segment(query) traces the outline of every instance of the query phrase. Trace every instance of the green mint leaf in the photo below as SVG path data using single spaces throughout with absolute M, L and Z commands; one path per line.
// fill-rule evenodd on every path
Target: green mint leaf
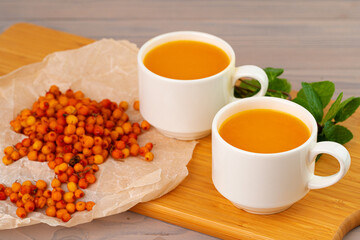
M 341 92 L 335 101 L 331 106 L 329 110 L 323 119 L 321 123 L 322 126 L 325 122 L 326 122 L 334 118 L 338 112 L 340 108 L 341 101 L 343 96 L 343 93 Z
M 352 115 L 360 105 L 360 97 L 355 97 L 357 98 L 352 97 L 348 99 L 341 103 L 340 108 L 335 117 L 335 121 L 337 122 L 341 122 L 344 121 Z
M 256 80 L 242 80 L 239 87 L 235 87 L 234 90 L 234 96 L 238 98 L 243 98 L 250 97 L 254 95 L 259 91 L 260 87 L 260 83 Z
M 270 89 L 279 91 L 289 93 L 291 90 L 291 84 L 285 79 L 280 78 L 276 78 L 271 81 L 269 81 L 269 85 L 268 88 Z
M 296 98 L 292 100 L 294 102 L 302 106 L 308 110 L 309 111 L 310 111 L 310 107 L 307 101 L 303 98 L 296 97 Z
M 327 106 L 331 99 L 335 91 L 335 86 L 333 82 L 327 81 L 319 81 L 321 82 L 316 82 L 310 83 L 310 84 L 314 90 L 318 95 L 321 100 L 323 108 L 324 108 Z M 297 96 L 298 97 L 304 98 L 304 92 L 302 88 L 298 93 Z
M 273 79 L 274 79 L 281 75 L 284 71 L 284 69 L 278 68 L 274 68 L 268 67 L 264 69 L 264 70 L 268 77 L 270 83 Z
M 266 94 L 266 96 L 268 96 L 280 98 L 287 99 L 288 97 L 288 95 L 282 94 L 284 93 L 278 91 L 274 92 L 269 92 L 269 90 Z
M 344 144 L 351 140 L 353 137 L 353 133 L 352 135 L 351 131 L 344 127 L 339 125 L 336 125 L 330 121 L 329 121 L 325 123 L 325 125 L 323 131 L 328 141 L 333 141 L 342 144 Z
M 323 117 L 323 108 L 322 103 L 319 96 L 318 95 L 309 83 L 303 82 L 302 81 L 302 85 L 304 93 L 305 98 L 303 98 L 307 101 L 309 110 L 315 118 L 317 122 L 321 122 L 321 121 Z

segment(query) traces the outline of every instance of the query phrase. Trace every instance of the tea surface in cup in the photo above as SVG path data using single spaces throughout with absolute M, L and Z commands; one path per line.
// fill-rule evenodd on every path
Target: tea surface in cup
M 172 79 L 181 80 L 191 80 L 205 78 L 216 74 L 224 70 L 229 65 L 230 61 L 229 57 L 223 50 L 216 46 L 208 43 L 190 40 L 179 40 L 168 42 L 155 47 L 148 52 L 143 60 L 144 64 L 149 70 L 158 75 Z
M 219 132 L 220 135 L 226 142 L 235 147 L 247 151 L 257 153 L 275 153 L 287 151 L 299 147 L 309 139 L 310 135 L 310 131 L 303 121 L 293 115 L 280 111 L 269 109 L 252 109 L 236 113 L 225 120 L 220 127 Z

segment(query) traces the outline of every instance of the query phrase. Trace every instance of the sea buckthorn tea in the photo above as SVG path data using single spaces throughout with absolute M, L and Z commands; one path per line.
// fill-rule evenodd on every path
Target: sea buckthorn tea
M 218 110 L 230 102 L 238 99 L 234 97 L 234 85 L 236 80 L 243 77 L 248 77 L 258 80 L 261 86 L 259 92 L 253 97 L 265 96 L 268 86 L 268 77 L 262 69 L 253 65 L 247 65 L 235 67 L 235 54 L 231 46 L 220 38 L 206 33 L 190 31 L 181 31 L 162 34 L 155 37 L 146 42 L 139 50 L 137 59 L 139 87 L 140 113 L 149 123 L 166 136 L 183 140 L 191 140 L 204 137 L 211 133 L 212 120 Z
M 253 109 L 240 112 L 233 115 L 226 119 L 222 124 L 219 130 L 220 135 L 226 142 L 235 147 L 247 151 L 257 153 L 275 153 L 287 151 L 298 147 L 307 141 L 310 136 L 310 132 L 307 126 L 298 118 L 288 113 L 270 109 Z
M 260 214 L 271 214 L 283 211 L 302 198 L 312 189 L 318 189 L 330 186 L 339 181 L 347 172 L 351 163 L 350 155 L 346 148 L 337 143 L 329 141 L 317 142 L 317 136 L 318 132 L 317 123 L 314 117 L 308 110 L 296 103 L 288 100 L 272 97 L 257 97 L 255 98 L 245 98 L 228 104 L 219 110 L 213 119 L 212 128 L 212 179 L 215 187 L 223 196 L 232 202 L 235 206 L 251 213 Z M 321 176 L 315 175 L 315 157 L 322 153 L 331 154 L 339 163 L 340 168 L 337 173 L 330 176 Z
M 205 78 L 216 74 L 222 71 L 229 65 L 230 61 L 229 57 L 223 50 L 216 46 L 208 43 L 198 41 L 186 40 L 176 40 L 178 41 L 173 41 L 162 44 L 154 48 L 148 52 L 144 59 L 144 64 L 149 70 L 158 75 L 169 78 L 179 80 L 191 80 Z

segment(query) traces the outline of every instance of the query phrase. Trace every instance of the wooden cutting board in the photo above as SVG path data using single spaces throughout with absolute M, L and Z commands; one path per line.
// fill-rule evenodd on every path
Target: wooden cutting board
M 201 139 L 196 147 L 193 157 L 188 166 L 189 176 L 174 190 L 161 198 L 145 203 L 139 204 L 130 210 L 132 211 L 224 239 L 341 239 L 350 230 L 360 224 L 360 112 L 359 110 L 343 124 L 354 133 L 354 139 L 349 143 L 345 145 L 350 152 L 352 159 L 352 165 L 347 175 L 338 183 L 325 189 L 311 191 L 308 195 L 284 212 L 272 215 L 253 215 L 236 208 L 226 199 L 217 192 L 212 183 L 211 176 L 211 136 Z M 93 40 L 25 23 L 20 23 L 12 26 L 0 35 L 0 75 L 8 73 L 24 65 L 39 61 L 51 52 L 77 48 L 95 41 Z M 337 162 L 330 157 L 325 156 L 319 160 L 316 166 L 316 173 L 320 175 L 327 175 L 335 173 L 338 168 Z

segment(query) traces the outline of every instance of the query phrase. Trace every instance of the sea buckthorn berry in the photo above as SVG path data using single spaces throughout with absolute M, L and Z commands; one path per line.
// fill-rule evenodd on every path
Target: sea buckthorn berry
M 112 113 L 112 117 L 114 117 L 116 119 L 120 119 L 123 112 L 121 109 L 115 109 Z
M 20 183 L 16 182 L 15 181 L 12 185 L 12 191 L 16 193 L 18 193 L 20 191 L 21 185 Z
M 24 204 L 29 201 L 31 201 L 35 199 L 28 193 L 27 193 L 23 195 L 21 200 L 22 200 Z
M 15 145 L 15 149 L 19 150 L 22 146 L 23 147 L 22 143 L 18 142 L 20 143 L 18 143 Z
M 32 146 L 34 151 L 40 151 L 43 145 L 43 142 L 39 140 L 35 140 Z
M 95 183 L 96 179 L 95 175 L 89 172 L 85 174 L 85 178 L 88 183 L 91 184 Z
M 130 155 L 135 156 L 137 156 L 139 152 L 139 150 L 140 148 L 138 144 L 132 144 L 130 148 Z
M 73 192 L 66 192 L 63 197 L 65 202 L 70 203 L 74 202 L 76 200 L 75 196 Z
M 97 164 L 102 164 L 104 161 L 104 157 L 101 155 L 95 155 L 94 158 L 94 163 Z
M 130 146 L 134 144 L 137 144 L 137 140 L 135 138 L 131 137 L 130 137 L 127 143 L 129 144 L 127 145 L 131 145 Z
M 23 182 L 22 185 L 23 186 L 27 186 L 31 187 L 33 185 L 31 181 L 29 180 L 27 180 Z
M 64 172 L 63 172 L 59 174 L 58 177 L 59 181 L 62 183 L 66 183 L 68 180 L 68 175 Z
M 47 187 L 47 183 L 43 180 L 38 180 L 36 183 L 36 187 L 41 190 L 45 190 Z
M 5 155 L 2 159 L 3 164 L 5 165 L 9 165 L 13 163 L 13 160 L 9 157 Z
M 54 178 L 51 183 L 51 186 L 54 188 L 62 186 L 61 185 L 61 181 L 59 179 L 55 178 Z
M 26 124 L 29 126 L 31 126 L 35 124 L 36 120 L 37 119 L 33 116 L 29 116 L 26 120 Z
M 14 147 L 10 146 L 9 146 L 5 148 L 4 151 L 5 155 L 11 155 L 14 151 Z
M 16 211 L 16 215 L 21 218 L 25 218 L 27 216 L 27 212 L 26 212 L 25 208 L 22 207 L 18 207 Z
M 7 198 L 6 194 L 4 192 L 0 192 L 0 200 L 6 200 Z
M 86 203 L 82 201 L 78 201 L 76 204 L 76 209 L 77 211 L 81 211 L 85 210 L 86 206 Z
M 70 192 L 75 192 L 77 189 L 77 184 L 74 182 L 68 182 L 67 187 Z
M 20 193 L 24 195 L 25 194 L 29 194 L 31 191 L 31 187 L 29 186 L 21 186 L 20 189 Z
M 10 201 L 13 203 L 16 203 L 19 199 L 18 194 L 14 192 L 12 193 L 11 193 L 9 197 L 10 197 Z
M 24 205 L 25 211 L 29 213 L 34 211 L 35 209 L 35 203 L 32 201 L 27 201 Z
M 119 107 L 121 107 L 125 112 L 128 108 L 128 102 L 124 101 L 122 101 L 119 103 Z
M 140 155 L 144 157 L 147 152 L 149 152 L 149 150 L 145 147 L 140 147 L 139 152 Z
M 81 178 L 78 183 L 78 186 L 83 189 L 86 189 L 88 187 L 88 183 L 85 178 Z
M 45 162 L 46 160 L 46 155 L 42 153 L 39 153 L 38 156 L 37 160 L 40 162 Z
M 72 115 L 68 115 L 66 118 L 67 125 L 68 124 L 72 124 L 76 125 L 78 122 L 78 118 L 76 116 Z
M 49 206 L 46 210 L 46 215 L 51 217 L 55 217 L 56 215 L 56 210 L 55 206 Z
M 66 209 L 68 212 L 69 213 L 71 214 L 75 212 L 76 211 L 76 207 L 74 203 L 72 202 L 68 203 L 67 202 Z
M 76 199 L 82 198 L 85 194 L 84 193 L 81 189 L 78 189 L 74 192 Z
M 34 204 L 35 202 L 35 207 L 40 209 L 44 208 L 44 205 L 45 207 L 47 201 L 45 197 L 41 196 L 36 198 L 35 197 Z
M 129 134 L 132 130 L 132 126 L 130 122 L 125 122 L 122 126 L 123 129 L 125 134 Z
M 79 163 L 76 163 L 74 166 L 74 171 L 77 172 L 82 172 L 84 169 L 83 165 Z
M 68 135 L 64 136 L 64 140 L 63 138 L 65 144 L 71 144 L 73 140 L 72 136 L 74 135 L 66 136 Z
M 88 201 L 87 203 L 86 201 L 86 208 L 89 212 L 90 211 L 94 208 L 92 207 L 96 204 L 92 201 Z
M 20 148 L 18 152 L 20 156 L 20 158 L 27 156 L 28 152 L 28 148 L 24 147 L 23 147 L 21 148 Z M 13 156 L 12 157 L 13 159 Z
M 150 124 L 145 120 L 144 119 L 141 123 L 141 128 L 144 130 L 149 130 L 150 128 Z
M 92 147 L 92 152 L 94 155 L 101 154 L 103 149 L 102 150 L 102 146 L 100 145 L 96 145 Z
M 15 204 L 17 207 L 24 207 L 24 204 L 23 201 L 21 199 L 18 199 L 18 201 L 16 202 L 16 204 Z M 20 197 L 19 197 L 20 198 Z
M 27 148 L 31 146 L 31 140 L 28 138 L 24 138 L 26 139 L 23 139 L 21 143 L 22 143 L 23 147 L 26 147 Z
M 122 150 L 123 155 L 124 153 L 124 158 L 127 158 L 130 154 L 130 150 L 127 148 L 123 149 Z
M 64 129 L 64 134 L 69 136 L 70 135 L 75 134 L 76 130 L 76 126 L 74 124 L 71 124 L 67 125 Z
M 126 147 L 126 143 L 124 141 L 118 140 L 120 141 L 116 141 L 115 144 L 116 149 L 122 150 L 123 149 Z
M 28 159 L 32 161 L 37 161 L 38 157 L 38 152 L 34 150 L 30 151 L 29 152 L 27 155 Z
M 48 154 L 46 156 L 46 160 L 47 162 L 54 161 L 55 157 L 55 154 L 53 153 Z
M 134 102 L 133 105 L 134 110 L 139 110 L 140 108 L 140 104 L 138 100 Z
M 58 209 L 65 209 L 66 208 L 66 204 L 67 204 L 65 200 L 61 200 L 57 202 L 56 201 L 55 207 Z
M 46 155 L 51 153 L 51 150 L 49 146 L 48 145 L 44 145 L 41 150 L 42 153 Z
M 150 152 L 152 150 L 153 146 L 154 145 L 150 142 L 149 142 L 145 144 L 145 146 Z
M 43 196 L 46 198 L 51 198 L 52 192 L 50 190 L 46 190 L 43 192 Z
M 148 161 L 152 161 L 154 158 L 154 156 L 152 152 L 147 152 L 144 157 L 145 157 L 145 160 Z
M 51 195 L 52 199 L 53 200 L 56 202 L 61 200 L 62 199 L 62 195 L 61 192 L 57 191 L 53 191 L 55 192 L 52 192 L 52 197 Z
M 60 209 L 56 211 L 56 217 L 60 219 L 61 219 L 64 214 L 68 213 L 66 209 Z
M 99 166 L 95 164 L 94 163 L 91 167 L 94 172 L 97 172 L 99 170 Z
M 67 222 L 71 219 L 71 215 L 68 213 L 64 213 L 61 218 L 61 219 L 63 222 Z
M 91 148 L 94 144 L 94 139 L 92 137 L 88 136 L 84 136 L 80 141 L 81 141 L 84 148 Z
M 64 162 L 64 163 L 59 164 L 61 165 L 57 165 L 59 166 L 59 170 L 62 172 L 65 172 L 68 168 L 68 164 Z
M 116 128 L 115 126 L 115 131 L 119 133 L 119 137 L 120 136 L 124 135 L 124 131 L 122 127 L 121 126 L 117 126 Z
M 115 149 L 111 152 L 111 156 L 115 159 L 120 159 L 124 157 L 124 155 L 121 150 L 117 149 Z
M 51 207 L 49 206 L 55 206 L 56 204 L 56 202 L 51 198 L 47 198 L 47 204 L 46 202 L 47 206 Z
M 74 182 L 76 185 L 78 183 L 79 179 L 76 175 L 71 175 L 68 180 L 70 182 Z

